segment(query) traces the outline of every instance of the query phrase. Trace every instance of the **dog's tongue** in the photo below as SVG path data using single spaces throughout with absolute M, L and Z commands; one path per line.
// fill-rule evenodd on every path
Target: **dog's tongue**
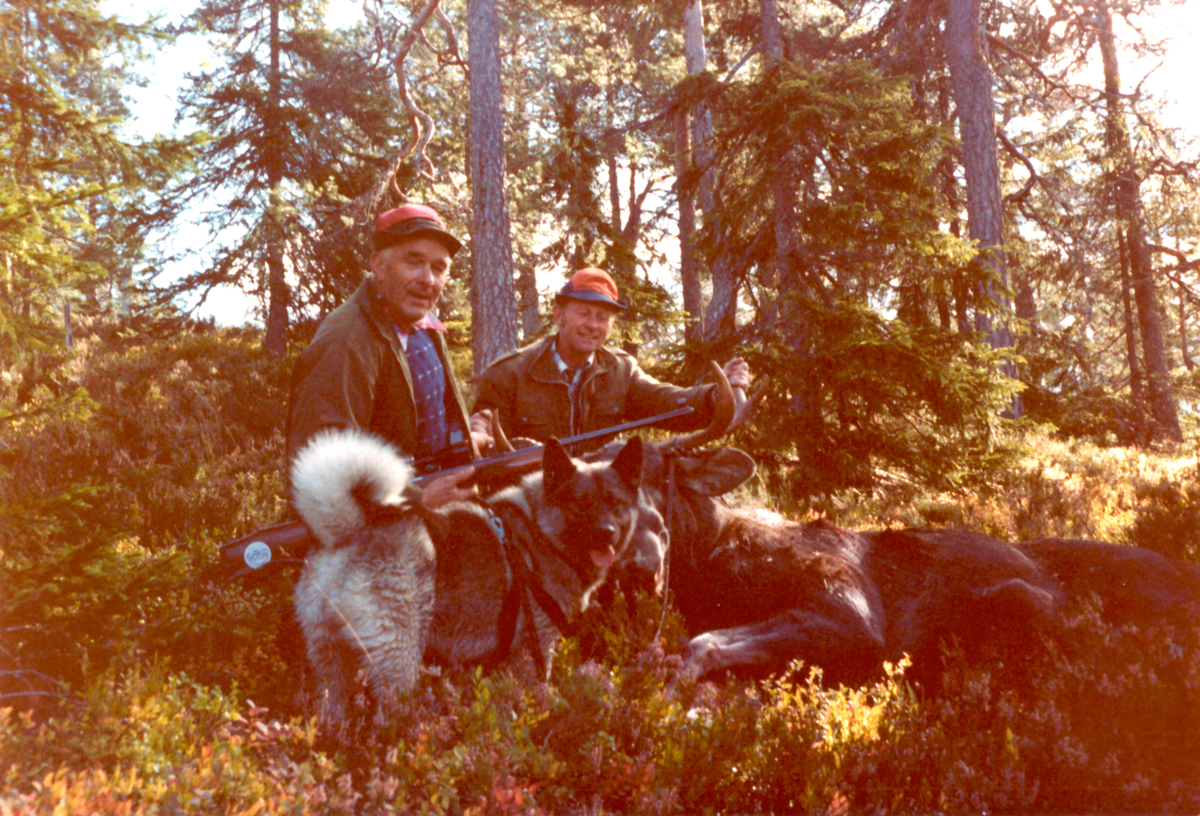
M 590 555 L 593 562 L 598 568 L 607 568 L 611 566 L 615 559 L 615 553 L 612 547 L 608 547 L 607 549 L 603 550 L 594 549 L 590 550 Z

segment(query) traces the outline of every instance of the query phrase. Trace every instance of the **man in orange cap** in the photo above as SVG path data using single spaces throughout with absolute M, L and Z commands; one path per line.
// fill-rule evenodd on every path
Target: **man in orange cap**
M 432 312 L 449 277 L 452 259 L 461 246 L 434 208 L 419 204 L 408 204 L 383 212 L 374 223 L 370 274 L 349 299 L 325 318 L 307 349 L 301 355 L 292 371 L 288 423 L 288 461 L 320 429 L 354 427 L 370 431 L 392 442 L 403 453 L 417 459 L 431 455 L 465 439 L 470 427 L 462 392 L 452 372 L 443 335 L 445 328 Z M 475 489 L 464 484 L 473 473 L 470 469 L 453 476 L 435 480 L 425 486 L 421 499 L 430 508 L 474 495 Z M 486 428 L 481 425 L 479 442 L 485 441 Z
M 498 359 L 480 377 L 475 411 L 498 409 L 502 427 L 510 436 L 531 438 L 540 441 L 566 437 L 664 413 L 685 404 L 697 408 L 695 413 L 665 426 L 671 430 L 685 430 L 706 425 L 711 415 L 713 386 L 683 388 L 655 380 L 640 369 L 635 358 L 621 350 L 605 347 L 616 314 L 625 309 L 613 278 L 599 268 L 587 267 L 573 274 L 556 296 L 553 318 L 557 333 Z M 739 357 L 724 366 L 732 387 L 745 390 L 751 381 L 747 364 Z M 597 448 L 605 440 L 597 440 L 583 449 Z

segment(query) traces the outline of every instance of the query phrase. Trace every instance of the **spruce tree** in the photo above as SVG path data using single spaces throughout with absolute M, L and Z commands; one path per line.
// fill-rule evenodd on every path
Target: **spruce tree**
M 209 135 L 195 175 L 173 193 L 177 202 L 197 202 L 218 247 L 210 261 L 172 287 L 173 292 L 199 291 L 201 300 L 217 285 L 231 285 L 259 297 L 266 317 L 265 347 L 276 354 L 284 351 L 291 315 L 305 303 L 293 300 L 298 290 L 328 306 L 326 279 L 354 277 L 354 271 L 328 267 L 330 263 L 352 265 L 370 214 L 353 212 L 348 204 L 385 171 L 388 145 L 396 140 L 396 122 L 386 111 L 394 108 L 387 86 L 388 66 L 362 58 L 345 38 L 327 31 L 314 4 L 297 0 L 206 0 L 190 18 L 190 27 L 207 35 L 219 55 L 210 68 L 191 74 L 182 98 L 182 115 L 191 116 Z M 357 229 L 341 230 L 342 222 L 358 218 Z M 337 232 L 336 247 L 325 239 Z
M 150 223 L 140 202 L 143 191 L 161 186 L 189 160 L 188 140 L 144 140 L 130 135 L 121 122 L 128 114 L 120 93 L 141 42 L 154 33 L 148 26 L 132 26 L 101 14 L 97 0 L 10 1 L 0 8 L 0 214 L 0 361 L 10 365 L 27 351 L 63 343 L 63 310 L 86 301 L 112 306 L 102 294 L 126 286 Z

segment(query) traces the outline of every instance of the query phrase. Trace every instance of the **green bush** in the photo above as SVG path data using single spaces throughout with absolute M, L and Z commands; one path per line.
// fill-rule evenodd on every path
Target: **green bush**
M 1144 500 L 1144 508 L 1138 516 L 1129 533 L 1130 543 L 1166 555 L 1200 564 L 1200 486 L 1195 485 L 1193 475 L 1183 483 L 1168 478 L 1141 489 L 1138 497 Z
M 276 519 L 282 514 L 282 420 L 286 404 L 287 362 L 266 357 L 250 334 L 232 332 L 184 333 L 167 343 L 112 336 L 85 340 L 52 378 L 64 387 L 13 388 L 3 403 L 19 408 L 6 413 L 3 483 L 0 489 L 0 581 L 5 588 L 0 604 L 5 650 L 0 655 L 0 700 L 17 693 L 30 702 L 55 689 L 55 680 L 76 686 L 118 660 L 141 661 L 160 652 L 174 652 L 179 659 L 213 660 L 213 653 L 184 648 L 186 628 L 226 628 L 192 609 L 208 591 L 199 580 L 216 560 L 216 544 Z
M 289 361 L 268 358 L 250 333 L 190 330 L 156 342 L 118 332 L 44 364 L 45 372 L 0 377 L 0 551 L 0 813 L 428 813 L 437 814 L 795 812 L 1176 812 L 1200 808 L 1200 656 L 1195 633 L 1107 628 L 1088 603 L 1073 610 L 1068 630 L 1054 641 L 1033 644 L 1020 667 L 970 662 L 950 648 L 941 688 L 910 689 L 903 661 L 876 685 L 830 689 L 804 665 L 762 683 L 727 677 L 698 684 L 681 673 L 686 635 L 678 615 L 655 598 L 621 595 L 585 616 L 579 636 L 564 641 L 548 684 L 536 680 L 531 660 L 488 674 L 469 669 L 430 672 L 393 718 L 381 722 L 363 694 L 353 703 L 362 718 L 341 732 L 312 722 L 312 683 L 289 611 L 292 572 L 285 570 L 226 583 L 217 564 L 216 544 L 278 519 L 283 512 L 282 429 Z M 1170 545 L 1194 558 L 1194 464 L 1168 452 L 1128 451 L 1032 434 L 1003 444 L 1022 453 L 1007 468 L 940 489 L 879 471 L 876 487 L 830 492 L 823 507 L 844 526 L 919 524 L 969 527 L 1006 538 L 1069 535 Z

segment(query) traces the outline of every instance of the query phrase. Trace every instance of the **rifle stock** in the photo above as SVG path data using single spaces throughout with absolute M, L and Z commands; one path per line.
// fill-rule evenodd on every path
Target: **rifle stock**
M 221 557 L 231 580 L 264 568 L 302 562 L 305 554 L 319 543 L 302 521 L 296 520 L 262 528 L 221 546 Z M 476 460 L 470 463 L 422 474 L 413 478 L 411 483 L 418 486 L 472 468 L 476 469 L 471 481 L 481 485 L 534 470 L 542 461 L 544 445 L 535 445 Z M 650 417 L 566 438 L 560 442 L 565 447 L 651 425 L 691 413 L 694 408 L 684 406 Z
M 221 560 L 231 580 L 264 568 L 301 562 L 305 554 L 320 544 L 302 521 L 296 520 L 262 528 L 226 544 L 221 545 Z

